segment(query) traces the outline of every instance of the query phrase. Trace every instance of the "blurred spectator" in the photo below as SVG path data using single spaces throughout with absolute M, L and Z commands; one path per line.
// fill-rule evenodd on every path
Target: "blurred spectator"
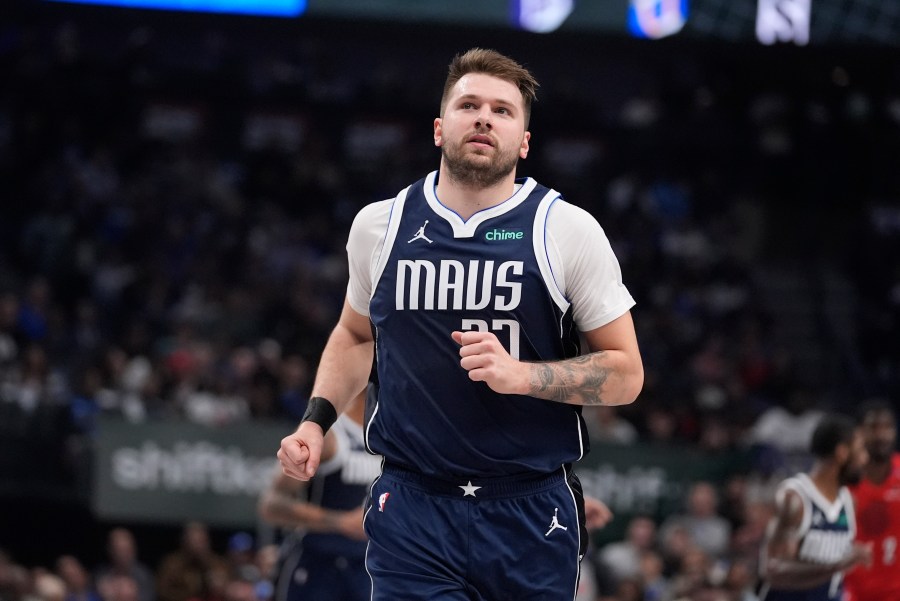
M 615 594 L 610 597 L 600 597 L 601 601 L 644 601 L 644 591 L 639 578 L 627 578 L 620 581 L 616 587 Z
M 664 563 L 660 555 L 656 550 L 648 549 L 642 552 L 640 556 L 640 577 L 644 590 L 644 601 L 667 601 L 670 597 L 670 584 L 664 573 Z
M 659 536 L 661 543 L 661 551 L 664 562 L 664 575 L 671 581 L 681 569 L 683 558 L 694 549 L 694 544 L 688 531 L 685 526 L 676 523 L 664 531 L 661 531 Z
M 619 444 L 626 445 L 635 442 L 638 436 L 637 430 L 629 421 L 623 418 L 617 413 L 618 408 L 610 406 L 585 407 L 582 414 L 586 422 L 591 442 L 603 444 Z
M 187 601 L 191 599 L 201 599 L 205 601 L 215 601 L 215 597 L 221 594 L 225 583 L 228 579 L 229 569 L 227 561 L 212 550 L 207 526 L 199 522 L 188 522 L 183 528 L 180 548 L 164 557 L 157 572 L 157 588 L 159 601 Z
M 730 594 L 733 601 L 757 601 L 757 596 L 754 591 L 756 582 L 756 576 L 757 572 L 755 559 L 752 560 L 747 557 L 738 557 L 731 561 L 725 578 L 724 587 Z
M 688 493 L 686 513 L 668 516 L 661 526 L 661 535 L 666 538 L 670 530 L 676 527 L 683 528 L 687 533 L 692 543 L 708 554 L 714 556 L 719 556 L 727 551 L 730 543 L 731 527 L 727 520 L 717 514 L 718 500 L 718 494 L 715 487 L 710 482 L 698 482 L 693 484 Z
M 245 580 L 238 579 L 228 582 L 225 590 L 224 601 L 258 601 L 256 597 L 256 590 L 253 583 Z
M 661 444 L 669 444 L 676 441 L 677 433 L 677 424 L 674 416 L 670 410 L 656 405 L 650 405 L 645 410 L 645 417 L 647 432 L 647 437 L 650 442 Z
M 651 518 L 644 516 L 636 516 L 631 519 L 627 528 L 625 539 L 621 541 L 609 543 L 600 550 L 598 560 L 608 570 L 615 583 L 628 578 L 639 577 L 641 565 L 640 561 L 642 553 L 653 549 L 655 543 L 656 529 L 656 524 Z
M 225 600 L 228 587 L 232 580 L 225 564 L 216 564 L 208 567 L 202 574 L 202 581 L 199 592 L 195 595 L 189 597 L 189 601 L 223 601 Z
M 284 414 L 296 421 L 301 419 L 305 411 L 311 386 L 309 368 L 306 360 L 297 354 L 285 358 L 281 369 L 280 380 L 280 394 L 279 401 Z
M 246 532 L 241 531 L 232 535 L 228 540 L 226 557 L 229 567 L 231 578 L 241 579 L 252 582 L 258 581 L 262 575 L 256 562 L 256 551 L 253 536 Z
M 141 601 L 140 594 L 140 588 L 135 579 L 128 575 L 118 573 L 110 572 L 97 579 L 97 588 L 102 601 Z
M 279 547 L 275 544 L 268 544 L 260 547 L 257 551 L 256 558 L 256 562 L 261 578 L 268 579 L 273 579 L 275 575 L 279 554 Z
M 4 291 L 0 293 L 0 376 L 10 367 L 19 355 L 19 343 L 17 339 L 18 333 L 16 321 L 18 310 L 18 299 L 12 292 Z M 2 378 L 0 383 L 6 379 Z
M 50 572 L 44 571 L 38 571 L 34 576 L 34 592 L 37 598 L 41 601 L 65 601 L 67 597 L 67 593 L 66 584 L 62 578 Z
M 71 555 L 63 555 L 56 561 L 56 574 L 65 582 L 66 590 L 65 601 L 101 601 L 99 595 L 95 589 L 89 573 L 79 559 Z
M 801 387 L 791 391 L 784 406 L 773 406 L 761 414 L 748 434 L 748 442 L 753 444 L 768 445 L 785 452 L 803 451 L 807 449 L 813 431 L 824 413 L 818 406 L 811 390 Z
M 756 555 L 764 539 L 766 530 L 774 512 L 773 502 L 753 501 L 745 505 L 744 518 L 741 524 L 733 533 L 731 547 L 733 552 L 741 556 L 751 556 Z
M 671 579 L 671 594 L 675 598 L 699 599 L 700 591 L 709 584 L 709 578 L 712 560 L 708 554 L 698 547 L 692 547 L 683 554 L 677 571 Z
M 34 588 L 35 584 L 32 572 L 23 566 L 15 564 L 10 564 L 7 579 L 7 585 L 4 587 L 0 584 L 0 597 L 7 601 L 35 601 L 38 599 Z
M 101 579 L 119 576 L 130 578 L 137 590 L 138 601 L 154 601 L 156 597 L 155 590 L 155 577 L 150 568 L 138 559 L 137 546 L 132 532 L 125 528 L 115 528 L 108 534 L 106 547 L 107 555 L 107 562 L 100 565 L 95 572 L 95 576 L 98 586 Z M 115 595 L 126 595 L 131 584 L 121 581 L 114 581 Z

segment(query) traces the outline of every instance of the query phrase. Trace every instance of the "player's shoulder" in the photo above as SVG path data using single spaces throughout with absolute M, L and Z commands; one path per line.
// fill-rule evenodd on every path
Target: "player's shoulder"
M 896 452 L 892 455 L 891 466 L 891 472 L 887 480 L 892 481 L 895 485 L 900 482 L 900 452 Z
M 804 474 L 796 474 L 783 479 L 779 482 L 776 488 L 776 498 L 777 500 L 791 496 L 806 499 L 811 496 L 810 484 Z
M 596 218 L 587 210 L 577 205 L 570 202 L 560 195 L 554 199 L 549 214 L 554 215 L 561 219 L 568 219 L 579 220 L 587 219 L 596 221 Z
M 583 208 L 569 202 L 562 197 L 558 197 L 553 203 L 549 210 L 547 218 L 547 227 L 552 231 L 558 231 L 562 234 L 568 236 L 583 234 L 592 235 L 598 232 L 602 233 L 603 229 L 594 215 Z
M 387 225 L 394 202 L 393 198 L 370 203 L 364 206 L 358 211 L 351 226 L 351 237 L 359 235 L 363 232 L 380 233 Z
M 355 217 L 355 221 L 375 219 L 381 216 L 387 216 L 389 215 L 395 201 L 394 197 L 367 204 L 360 209 Z

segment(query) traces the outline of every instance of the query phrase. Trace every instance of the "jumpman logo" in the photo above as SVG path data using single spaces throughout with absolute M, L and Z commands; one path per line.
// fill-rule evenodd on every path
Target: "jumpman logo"
M 555 508 L 554 515 L 552 518 L 549 530 L 545 533 L 545 537 L 549 535 L 553 531 L 557 529 L 561 529 L 567 532 L 567 527 L 560 524 L 558 520 L 558 508 Z
M 429 244 L 433 242 L 432 240 L 428 238 L 425 234 L 425 228 L 429 222 L 427 219 L 422 226 L 418 230 L 414 236 L 407 242 L 410 243 L 419 239 L 423 239 L 429 243 Z

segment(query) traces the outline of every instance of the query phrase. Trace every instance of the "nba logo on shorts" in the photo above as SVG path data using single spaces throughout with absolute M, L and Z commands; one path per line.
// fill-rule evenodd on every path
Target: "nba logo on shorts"
M 390 493 L 382 493 L 379 498 L 378 504 L 379 508 L 379 512 L 383 512 L 386 502 L 390 495 Z

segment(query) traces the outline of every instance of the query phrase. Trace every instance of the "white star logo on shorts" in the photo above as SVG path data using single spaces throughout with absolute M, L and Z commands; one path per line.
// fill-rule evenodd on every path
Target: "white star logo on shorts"
M 475 491 L 483 487 L 477 486 L 472 485 L 470 479 L 466 485 L 461 485 L 457 487 L 461 488 L 464 492 L 464 496 L 471 496 L 475 497 Z

